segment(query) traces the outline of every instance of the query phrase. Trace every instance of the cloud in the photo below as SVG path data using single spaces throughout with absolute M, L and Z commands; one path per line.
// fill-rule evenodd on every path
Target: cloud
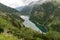
M 23 1 L 26 5 L 34 1 L 39 1 L 37 0 L 23 0 Z
M 24 6 L 25 4 L 20 0 L 0 0 L 0 3 L 2 3 L 6 5 L 14 8 L 15 7 L 20 6 Z
M 4 4 L 13 8 L 17 7 L 22 6 L 28 5 L 30 2 L 35 1 L 39 1 L 37 0 L 24 0 L 26 1 L 20 0 L 0 0 L 0 3 Z

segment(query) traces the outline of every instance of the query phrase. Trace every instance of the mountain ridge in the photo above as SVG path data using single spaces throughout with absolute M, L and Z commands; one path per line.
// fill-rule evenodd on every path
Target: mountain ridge
M 42 4 L 46 2 L 47 1 L 35 1 L 37 2 L 32 2 L 28 5 L 20 7 L 14 8 L 16 9 L 22 13 L 24 15 L 30 15 L 31 12 L 35 4 L 35 6 L 37 6 Z
M 18 12 L 18 13 L 20 12 L 15 9 L 7 6 L 1 3 L 0 4 L 0 11 L 5 12 L 12 13 L 10 12 L 14 13 L 12 12 Z

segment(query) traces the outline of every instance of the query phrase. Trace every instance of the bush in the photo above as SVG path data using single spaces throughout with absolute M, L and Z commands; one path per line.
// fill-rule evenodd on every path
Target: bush
M 6 34 L 8 35 L 0 34 L 0 40 L 19 40 L 17 38 L 11 35 Z
M 47 33 L 46 36 L 48 40 L 60 40 L 60 33 L 55 31 L 51 31 Z

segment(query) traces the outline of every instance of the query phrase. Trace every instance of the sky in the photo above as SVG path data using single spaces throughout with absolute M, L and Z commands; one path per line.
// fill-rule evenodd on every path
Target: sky
M 10 7 L 14 8 L 27 5 L 31 2 L 34 1 L 39 1 L 37 0 L 0 0 L 0 3 L 4 4 Z

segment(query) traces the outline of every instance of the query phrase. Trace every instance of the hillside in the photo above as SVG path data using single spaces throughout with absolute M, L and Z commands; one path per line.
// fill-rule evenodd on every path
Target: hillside
M 31 7 L 32 6 L 27 5 L 29 6 L 25 6 L 14 8 L 21 12 L 22 15 L 30 15 Z
M 13 13 L 18 13 L 20 12 L 12 8 L 6 6 L 0 3 L 0 11 L 4 12 Z
M 14 9 L 11 8 L 6 6 L 2 4 L 1 4 L 0 8 L 1 6 L 0 10 L 1 8 L 0 13 L 0 40 L 36 40 L 40 39 L 38 40 L 43 39 L 41 37 L 43 36 L 40 36 L 40 33 L 32 30 L 33 29 L 27 28 L 23 25 L 23 21 L 25 21 L 19 17 L 19 16 L 15 14 L 15 12 L 20 13 Z M 7 7 L 8 9 L 8 10 L 6 9 Z M 11 9 L 11 12 L 10 10 Z M 15 10 L 15 11 L 14 12 L 14 10 Z M 20 14 L 19 13 L 19 15 L 20 15 Z
M 25 6 L 23 6 L 15 8 L 16 9 L 21 12 L 22 15 L 29 15 L 30 16 L 32 10 L 34 5 L 37 6 L 42 4 L 46 2 L 42 0 L 40 1 L 32 2 Z
M 23 24 L 22 22 L 25 20 L 22 20 L 19 16 L 12 14 L 14 15 L 10 14 L 6 13 L 8 12 L 3 13 L 5 12 L 0 12 L 0 39 L 3 40 L 14 40 L 12 39 L 17 40 L 38 40 L 42 39 L 40 40 L 44 39 L 42 38 L 42 34 L 40 34 L 40 33 L 33 30 L 29 28 L 26 28 Z M 41 35 L 41 36 L 40 37 L 40 35 Z
M 37 5 L 34 6 L 32 11 L 31 14 L 32 17 L 30 17 L 30 20 L 35 23 L 39 25 L 44 25 L 47 30 L 48 32 L 48 30 L 52 30 L 60 32 L 60 28 L 59 30 L 60 26 L 60 9 L 58 4 L 51 2 L 46 2 L 48 3 L 44 3 L 41 5 L 35 6 Z
M 6 6 L 0 3 L 0 40 L 60 40 L 60 8 L 57 7 L 60 5 L 56 5 L 53 3 L 49 2 L 41 5 L 34 5 L 33 9 L 30 16 L 30 20 L 34 23 L 40 26 L 37 27 L 40 27 L 41 25 L 45 26 L 46 30 L 47 30 L 46 34 L 40 33 L 35 31 L 30 28 L 26 28 L 25 25 L 23 25 L 24 20 L 21 18 L 20 19 L 20 15 L 23 13 L 17 11 L 17 10 L 14 9 Z M 30 7 L 31 7 L 31 6 L 30 5 Z M 28 6 L 28 8 L 29 8 L 29 7 Z

